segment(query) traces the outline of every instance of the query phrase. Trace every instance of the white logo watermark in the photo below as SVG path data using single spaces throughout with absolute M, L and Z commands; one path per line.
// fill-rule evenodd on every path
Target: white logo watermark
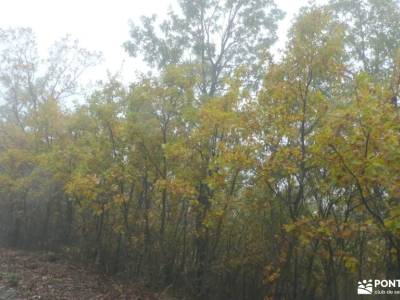
M 367 280 L 359 281 L 358 284 L 357 294 L 361 295 L 362 294 L 372 294 L 373 290 L 373 288 L 372 279 L 368 280 L 367 282 Z
M 357 292 L 358 296 L 359 295 L 384 294 L 389 295 L 393 294 L 400 295 L 400 279 L 381 280 L 375 279 L 376 280 L 368 279 L 370 280 L 366 280 L 358 281 Z

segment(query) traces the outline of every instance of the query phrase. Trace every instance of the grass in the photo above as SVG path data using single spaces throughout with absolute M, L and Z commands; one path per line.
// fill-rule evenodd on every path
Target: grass
M 5 278 L 7 283 L 11 286 L 14 287 L 18 286 L 19 282 L 19 278 L 18 278 L 17 274 L 13 273 L 9 273 L 4 272 L 0 273 L 0 277 Z

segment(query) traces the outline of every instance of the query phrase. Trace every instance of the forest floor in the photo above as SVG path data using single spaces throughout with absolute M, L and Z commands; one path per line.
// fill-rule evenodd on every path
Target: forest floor
M 91 270 L 87 270 L 80 266 L 45 253 L 35 252 L 29 252 L 18 250 L 0 248 L 0 300 L 82 300 L 112 300 L 116 299 L 135 300 L 157 300 L 166 299 L 162 295 L 149 292 L 144 288 L 137 285 L 125 283 Z

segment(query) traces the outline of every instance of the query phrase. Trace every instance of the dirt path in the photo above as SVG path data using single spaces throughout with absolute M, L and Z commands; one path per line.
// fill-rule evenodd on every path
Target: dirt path
M 0 300 L 81 300 L 112 300 L 116 299 L 147 300 L 159 300 L 163 299 L 160 295 L 156 295 L 148 292 L 144 289 L 133 284 L 122 283 L 92 271 L 89 271 L 61 260 L 54 256 L 13 250 L 0 248 Z
M 22 297 L 18 295 L 17 291 L 14 289 L 0 284 L 0 300 L 20 300 L 24 299 Z

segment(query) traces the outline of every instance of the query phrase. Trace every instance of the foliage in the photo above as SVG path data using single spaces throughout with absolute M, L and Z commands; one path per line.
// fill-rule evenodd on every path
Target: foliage
M 179 1 L 181 13 L 171 12 L 158 31 L 155 18 L 144 18 L 141 26 L 132 25 L 131 40 L 124 45 L 132 56 L 142 55 L 149 64 L 158 67 L 157 75 L 143 75 L 126 88 L 117 77 L 111 77 L 73 109 L 63 105 L 63 98 L 77 93 L 77 76 L 99 57 L 65 40 L 56 46 L 44 62 L 37 57 L 34 36 L 28 28 L 1 32 L 1 81 L 2 99 L 0 128 L 0 237 L 9 244 L 22 247 L 42 247 L 58 250 L 64 247 L 86 262 L 91 262 L 106 271 L 140 279 L 161 288 L 172 286 L 189 297 L 202 299 L 349 299 L 353 297 L 357 280 L 371 277 L 396 278 L 400 275 L 400 151 L 398 97 L 399 85 L 398 4 L 393 1 L 332 1 L 329 5 L 304 7 L 295 18 L 281 59 L 277 60 L 266 54 L 275 37 L 276 22 L 282 15 L 271 1 L 208 1 Z

